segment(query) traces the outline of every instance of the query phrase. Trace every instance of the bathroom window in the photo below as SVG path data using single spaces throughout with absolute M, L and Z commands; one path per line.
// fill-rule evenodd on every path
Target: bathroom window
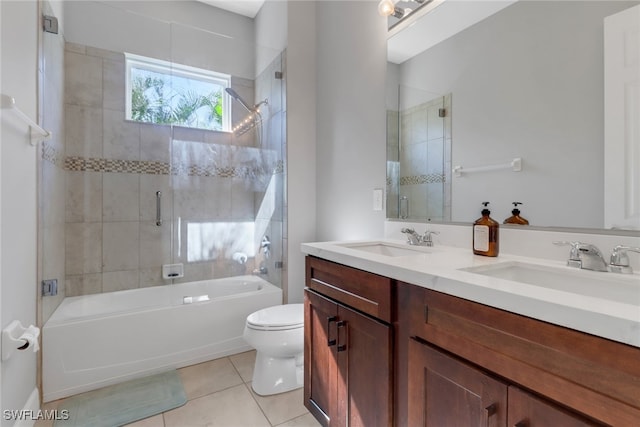
M 219 131 L 230 131 L 230 116 L 229 99 L 224 89 L 230 86 L 230 75 L 126 53 L 126 118 L 130 120 L 157 124 L 174 125 Z

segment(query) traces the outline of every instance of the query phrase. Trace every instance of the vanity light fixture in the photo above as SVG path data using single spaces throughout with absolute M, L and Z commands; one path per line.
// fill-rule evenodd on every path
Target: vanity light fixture
M 414 9 L 397 7 L 396 4 L 400 0 L 380 0 L 378 7 L 378 11 L 381 16 L 385 17 L 392 16 L 398 19 L 402 19 L 409 15 Z M 430 3 L 434 0 L 406 0 L 405 2 L 417 3 L 417 8 Z
M 378 7 L 378 11 L 381 16 L 393 16 L 400 19 L 404 16 L 404 9 L 399 8 L 394 5 L 399 0 L 380 0 Z

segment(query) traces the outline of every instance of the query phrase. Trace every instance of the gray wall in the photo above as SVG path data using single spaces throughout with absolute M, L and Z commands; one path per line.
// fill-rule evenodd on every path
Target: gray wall
M 37 227 L 36 158 L 38 150 L 30 145 L 28 126 L 9 112 L 2 109 L 2 131 L 0 149 L 0 181 L 1 185 L 0 234 L 2 238 L 0 253 L 0 310 L 1 328 L 5 328 L 13 320 L 20 320 L 25 327 L 36 322 L 36 294 L 37 246 L 36 233 Z M 14 97 L 19 108 L 34 120 L 37 116 L 37 37 L 39 25 L 36 2 L 4 2 L 0 3 L 1 56 L 0 91 Z M 15 354 L 0 365 L 0 408 L 14 410 L 39 408 L 26 406 L 30 397 L 35 397 L 37 353 L 26 351 Z M 1 420 L 3 426 L 14 425 L 14 420 Z
M 469 167 L 504 163 L 515 157 L 523 157 L 523 171 L 519 173 L 503 171 L 471 175 L 453 179 L 453 220 L 469 222 L 479 218 L 480 202 L 490 199 L 494 218 L 500 221 L 509 216 L 512 200 L 524 202 L 522 213 L 532 224 L 602 228 L 603 221 L 603 18 L 630 6 L 632 2 L 540 2 L 520 1 L 402 64 L 400 80 L 406 85 L 442 94 L 452 93 L 453 115 L 453 165 Z
M 304 257 L 300 250 L 300 243 L 321 240 L 382 237 L 385 212 L 372 211 L 372 188 L 385 188 L 385 119 L 386 29 L 376 10 L 377 4 L 373 2 L 318 2 L 294 1 L 288 3 L 286 23 L 271 20 L 271 25 L 287 25 L 287 65 L 285 78 L 287 82 L 287 177 L 288 302 L 302 302 L 304 283 Z
M 385 131 L 386 22 L 379 18 L 376 2 L 348 1 L 316 3 L 317 47 L 317 233 L 317 240 L 340 240 L 382 237 L 385 211 L 373 211 L 372 192 L 373 188 L 385 188 L 386 160 Z
M 287 23 L 288 29 L 287 64 L 285 78 L 287 82 L 287 177 L 286 212 L 288 216 L 287 226 L 288 302 L 302 302 L 305 277 L 304 257 L 300 249 L 301 242 L 316 241 L 316 125 L 317 121 L 316 114 L 317 109 L 316 100 L 316 3 L 295 1 L 288 3 Z

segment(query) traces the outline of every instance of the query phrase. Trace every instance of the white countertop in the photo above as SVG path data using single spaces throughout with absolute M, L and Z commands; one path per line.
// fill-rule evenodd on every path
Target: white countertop
M 444 246 L 426 247 L 413 247 L 400 240 L 381 239 L 374 242 L 416 249 L 415 255 L 393 257 L 363 251 L 346 246 L 366 242 L 322 242 L 301 244 L 303 253 L 412 284 L 515 313 L 627 344 L 640 347 L 640 274 L 627 275 L 580 270 L 568 267 L 562 262 L 504 254 L 494 257 L 476 256 L 471 250 Z M 587 284 L 580 290 L 563 290 L 502 279 L 462 270 L 472 267 L 487 266 L 507 262 L 525 263 L 543 267 L 551 267 L 586 279 L 593 278 L 606 281 L 606 287 Z

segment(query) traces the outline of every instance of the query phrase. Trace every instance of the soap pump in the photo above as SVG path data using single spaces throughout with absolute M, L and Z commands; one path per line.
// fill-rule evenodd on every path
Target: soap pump
M 494 257 L 498 256 L 499 248 L 499 223 L 490 217 L 490 212 L 488 208 L 489 202 L 483 202 L 484 208 L 482 211 L 482 217 L 475 221 L 473 227 L 473 254 Z
M 525 225 L 529 225 L 529 221 L 524 218 L 520 216 L 520 211 L 517 206 L 523 204 L 520 202 L 513 202 L 514 208 L 512 211 L 512 216 L 504 220 L 504 224 L 512 224 Z

